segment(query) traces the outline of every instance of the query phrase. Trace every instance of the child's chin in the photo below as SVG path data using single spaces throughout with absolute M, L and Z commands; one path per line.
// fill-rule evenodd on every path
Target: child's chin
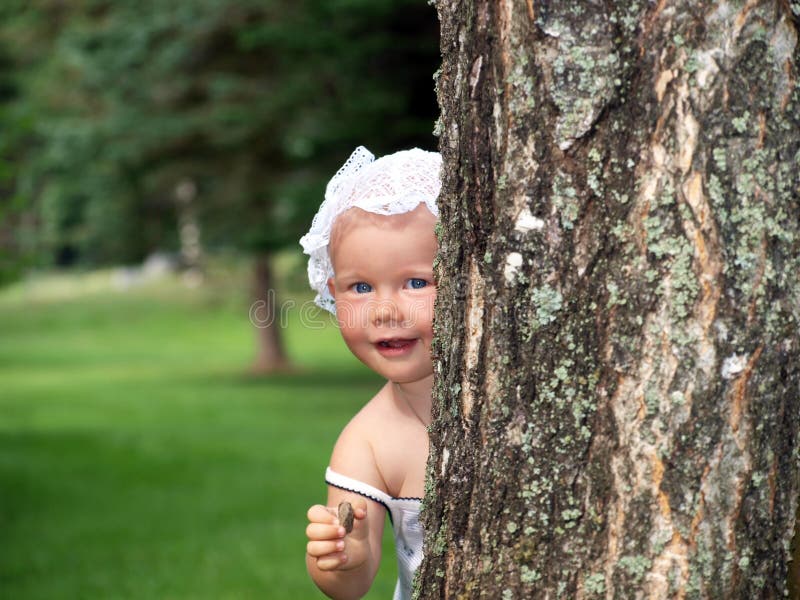
M 393 383 L 400 384 L 409 384 L 421 381 L 427 378 L 433 374 L 432 368 L 430 371 L 423 371 L 412 373 L 388 373 L 384 374 L 385 378 Z

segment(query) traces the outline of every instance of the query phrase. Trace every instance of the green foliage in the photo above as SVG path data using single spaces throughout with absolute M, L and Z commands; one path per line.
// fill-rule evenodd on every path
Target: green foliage
M 13 64 L 10 50 L 0 39 L 0 286 L 17 278 L 28 259 L 19 242 L 23 236 L 14 234 L 15 228 L 18 232 L 22 227 L 21 217 L 26 206 L 24 197 L 15 193 L 15 165 L 19 157 L 18 149 L 30 130 L 30 120 L 26 118 L 25 113 L 13 104 L 20 92 L 13 76 Z
M 434 146 L 431 130 L 436 110 L 431 77 L 438 63 L 437 23 L 432 8 L 411 0 L 341 1 L 188 0 L 178 3 L 135 0 L 74 0 L 68 3 L 36 0 L 4 6 L 0 38 L 14 49 L 15 81 L 22 93 L 12 106 L 35 117 L 15 172 L 14 192 L 31 200 L 36 217 L 35 245 L 41 255 L 101 263 L 138 260 L 151 250 L 175 247 L 177 243 L 176 187 L 189 180 L 197 190 L 195 204 L 206 244 L 262 252 L 295 243 L 318 205 L 326 179 L 359 142 L 380 153 L 411 145 Z

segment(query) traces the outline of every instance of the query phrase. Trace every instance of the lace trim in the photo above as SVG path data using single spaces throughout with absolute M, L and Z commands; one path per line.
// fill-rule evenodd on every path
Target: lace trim
M 442 162 L 440 154 L 416 148 L 387 155 L 378 159 L 363 146 L 359 145 L 327 185 L 324 200 L 313 220 L 310 230 L 300 240 L 304 253 L 309 255 L 308 271 L 309 283 L 317 293 L 315 301 L 319 306 L 335 314 L 335 302 L 327 287 L 327 280 L 334 275 L 328 251 L 330 235 L 335 219 L 346 210 L 356 207 L 366 211 L 384 215 L 404 214 L 423 202 L 433 215 L 438 217 L 437 199 L 441 185 L 440 171 Z
M 391 521 L 393 522 L 393 508 L 400 508 L 392 505 L 394 503 L 421 503 L 424 499 L 415 497 L 394 497 L 368 484 L 341 474 L 328 467 L 326 470 L 325 479 L 327 484 L 342 490 L 354 493 L 380 504 L 386 508 Z

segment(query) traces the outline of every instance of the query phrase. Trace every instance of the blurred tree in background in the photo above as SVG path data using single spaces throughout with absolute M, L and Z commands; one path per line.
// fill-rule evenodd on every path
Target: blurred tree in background
M 18 94 L 18 88 L 14 82 L 14 65 L 10 48 L 0 38 L 0 261 L 0 286 L 18 277 L 26 261 L 14 231 L 18 231 L 23 205 L 23 197 L 16 193 L 15 185 L 14 168 L 16 157 L 20 142 L 28 128 L 29 124 L 15 105 Z
M 174 3 L 146 0 L 5 0 L 0 11 L 0 253 L 5 249 L 5 276 L 18 272 L 23 256 L 33 266 L 101 265 L 138 262 L 157 250 L 180 254 L 184 267 L 199 270 L 204 253 L 233 248 L 254 258 L 254 294 L 268 314 L 275 305 L 268 259 L 275 250 L 296 244 L 320 202 L 326 181 L 356 145 L 363 144 L 378 154 L 413 145 L 435 148 L 432 129 L 437 110 L 431 77 L 438 66 L 438 25 L 434 10 L 418 0 L 184 0 Z M 260 328 L 261 351 L 255 368 L 266 371 L 284 365 L 277 327 Z

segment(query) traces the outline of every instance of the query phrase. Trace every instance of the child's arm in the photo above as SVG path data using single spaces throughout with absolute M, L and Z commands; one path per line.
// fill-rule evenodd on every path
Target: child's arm
M 308 539 L 306 561 L 308 572 L 316 584 L 326 595 L 337 600 L 357 599 L 365 595 L 371 586 L 380 563 L 381 547 L 386 510 L 381 504 L 366 499 L 359 495 L 329 486 L 327 506 L 317 505 L 311 507 L 308 512 L 309 524 L 306 531 Z M 352 421 L 338 440 L 331 459 L 331 469 L 367 482 L 374 482 L 377 471 L 372 459 L 373 453 L 362 437 L 357 434 L 358 427 Z M 354 528 L 350 534 L 345 535 L 336 515 L 337 504 L 346 500 L 353 505 L 355 513 Z

